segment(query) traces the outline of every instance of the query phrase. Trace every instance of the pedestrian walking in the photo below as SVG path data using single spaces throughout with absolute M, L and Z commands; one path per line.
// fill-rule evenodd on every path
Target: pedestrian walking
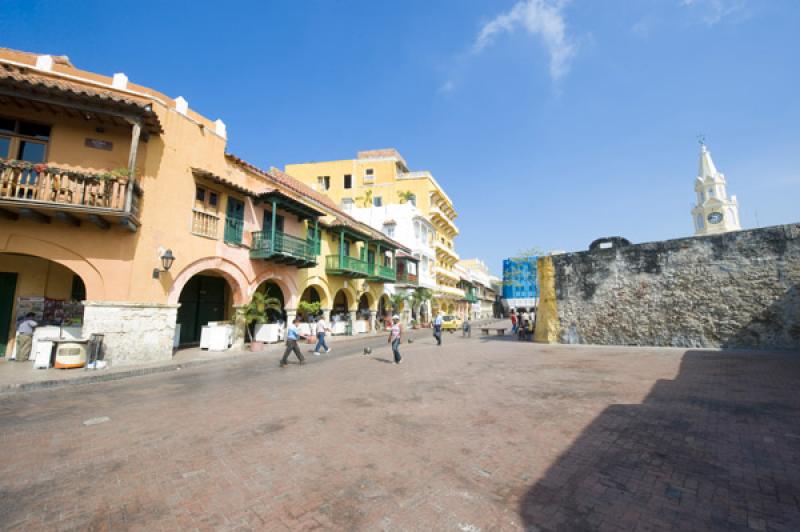
M 435 319 L 433 324 L 434 330 L 434 337 L 436 338 L 438 347 L 442 345 L 442 329 L 443 319 L 441 311 L 439 311 Z
M 392 317 L 392 324 L 390 328 L 390 333 L 388 339 L 388 341 L 391 345 L 394 358 L 394 363 L 398 364 L 402 363 L 402 359 L 399 348 L 401 343 L 402 330 L 400 324 L 400 318 L 397 314 Z
M 301 365 L 305 363 L 305 360 L 298 345 L 298 341 L 300 338 L 304 338 L 299 331 L 299 326 L 300 320 L 296 317 L 288 328 L 287 333 L 286 348 L 283 356 L 280 362 L 280 367 L 285 367 L 288 363 L 288 357 L 291 352 L 294 352 L 298 359 Z
M 326 354 L 332 350 L 328 346 L 325 340 L 326 332 L 330 332 L 330 328 L 325 321 L 323 316 L 321 314 L 317 320 L 315 328 L 316 335 L 317 339 L 317 343 L 314 349 L 313 355 L 320 356 L 320 349 L 324 348 Z
M 471 337 L 471 325 L 468 317 L 466 317 L 462 325 L 462 337 Z
M 517 331 L 517 322 L 518 324 L 517 316 L 514 310 L 512 309 L 510 313 L 510 318 L 512 326 L 512 334 L 515 334 Z
M 38 324 L 34 319 L 36 313 L 29 312 L 19 324 L 16 330 L 17 334 L 17 338 L 16 361 L 21 362 L 27 361 L 29 358 L 31 353 L 33 333 Z

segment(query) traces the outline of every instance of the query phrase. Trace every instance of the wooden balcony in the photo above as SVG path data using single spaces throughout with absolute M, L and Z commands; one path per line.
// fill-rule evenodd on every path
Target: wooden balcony
M 398 272 L 396 280 L 397 284 L 401 284 L 413 286 L 419 286 L 419 279 L 417 274 L 413 274 L 406 272 Z
M 394 283 L 396 280 L 396 272 L 394 267 L 375 264 L 368 264 L 369 268 L 369 274 L 368 279 L 374 281 L 381 281 Z
M 125 177 L 111 174 L 95 174 L 18 161 L 0 160 L 0 217 L 12 220 L 22 217 L 49 224 L 53 218 L 72 225 L 78 226 L 87 221 L 103 229 L 109 229 L 112 224 L 121 225 L 135 232 L 139 225 L 139 212 L 142 192 L 138 185 Z
M 339 255 L 328 255 L 326 258 L 326 273 L 334 275 L 340 275 L 355 278 L 366 278 L 370 277 L 371 271 L 370 265 L 366 262 L 349 256 L 340 257 Z
M 308 240 L 288 235 L 277 230 L 273 241 L 270 232 L 264 231 L 252 232 L 252 242 L 250 252 L 250 259 L 263 259 L 278 263 L 292 265 L 302 268 L 314 267 L 317 263 L 317 258 L 320 252 L 320 244 L 318 240 Z

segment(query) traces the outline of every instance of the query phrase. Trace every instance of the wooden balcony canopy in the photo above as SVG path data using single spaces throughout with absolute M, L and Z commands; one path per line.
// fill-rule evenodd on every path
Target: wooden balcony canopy
M 247 188 L 232 181 L 216 175 L 209 171 L 198 168 L 192 168 L 192 172 L 196 177 L 210 181 L 237 192 L 245 196 L 251 197 L 257 203 L 266 203 L 270 204 L 274 201 L 281 209 L 297 216 L 300 221 L 307 219 L 316 219 L 324 215 L 324 213 L 306 204 L 301 202 L 276 188 L 267 187 L 259 191 Z
M 51 77 L 41 73 L 34 69 L 12 64 L 0 63 L 0 102 L 13 105 L 22 108 L 29 107 L 39 111 L 46 110 L 56 114 L 62 113 L 69 116 L 82 116 L 88 119 L 106 120 L 120 125 L 134 123 L 139 123 L 144 131 L 150 134 L 159 134 L 164 132 L 157 115 L 152 108 L 152 102 L 146 98 L 73 81 L 55 76 Z

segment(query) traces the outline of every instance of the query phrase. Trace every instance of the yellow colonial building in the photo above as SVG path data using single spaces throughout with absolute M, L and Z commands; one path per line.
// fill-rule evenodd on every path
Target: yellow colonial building
M 460 233 L 455 222 L 457 215 L 453 203 L 431 173 L 427 171 L 410 171 L 404 158 L 394 149 L 359 151 L 355 159 L 320 162 L 313 162 L 285 165 L 286 172 L 327 196 L 346 213 L 354 208 L 381 207 L 386 205 L 409 202 L 416 206 L 435 229 L 429 243 L 435 249 L 436 257 L 433 267 L 436 280 L 434 311 L 439 310 L 450 313 L 466 309 L 465 291 L 458 285 L 463 281 L 456 267 L 459 257 L 455 250 L 454 239 Z
M 39 322 L 72 330 L 77 339 L 103 333 L 106 359 L 117 365 L 169 359 L 175 347 L 200 343 L 206 326 L 229 323 L 230 337 L 225 346 L 242 346 L 246 334 L 241 309 L 259 290 L 281 301 L 274 320 L 292 320 L 301 301 L 317 304 L 349 331 L 367 331 L 381 301 L 385 302 L 384 283 L 396 281 L 396 253 L 409 251 L 384 234 L 354 220 L 325 195 L 277 170 L 262 170 L 227 152 L 225 123 L 195 114 L 184 97 L 173 98 L 131 82 L 122 72 L 107 77 L 76 68 L 67 58 L 0 49 L 0 355 L 13 353 L 16 321 L 30 310 Z

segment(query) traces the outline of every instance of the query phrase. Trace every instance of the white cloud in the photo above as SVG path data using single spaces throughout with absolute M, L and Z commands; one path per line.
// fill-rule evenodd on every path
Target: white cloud
M 570 62 L 575 54 L 575 46 L 567 36 L 563 9 L 568 0 L 520 0 L 509 11 L 502 13 L 484 25 L 478 35 L 473 47 L 474 52 L 478 52 L 490 45 L 498 34 L 511 33 L 518 27 L 542 40 L 549 54 L 550 62 L 549 69 L 552 80 L 557 80 L 563 77 L 569 70 Z
M 707 25 L 712 26 L 731 16 L 742 14 L 746 7 L 747 0 L 680 0 L 680 5 L 684 7 L 691 8 L 700 13 L 702 20 Z
M 440 86 L 439 91 L 441 93 L 448 93 L 452 91 L 455 87 L 455 84 L 453 80 L 448 80 Z

